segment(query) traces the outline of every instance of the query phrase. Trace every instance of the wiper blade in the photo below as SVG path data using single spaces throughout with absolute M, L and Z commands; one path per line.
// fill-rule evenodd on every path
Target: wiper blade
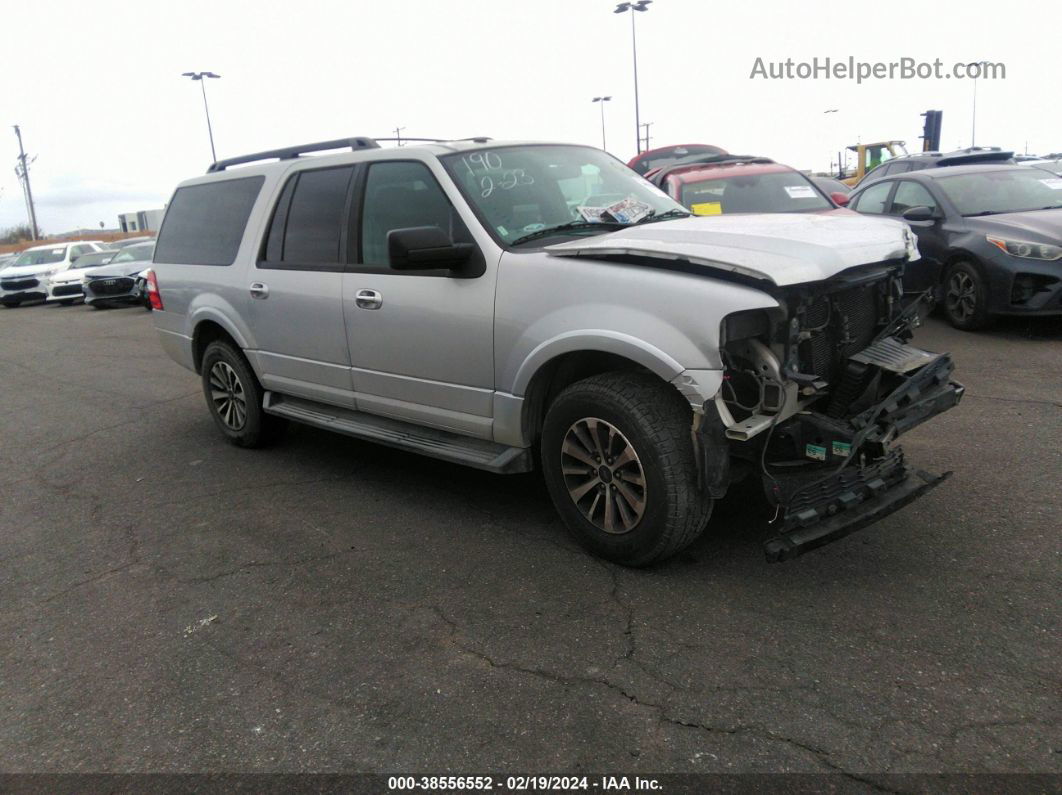
M 513 246 L 539 239 L 564 233 L 568 231 L 587 230 L 599 228 L 620 228 L 628 225 L 619 222 L 611 221 L 599 221 L 595 222 L 583 221 L 574 221 L 531 232 L 516 239 L 509 244 Z
M 1003 211 L 984 210 L 976 213 L 964 214 L 963 217 L 977 217 L 990 215 L 997 214 L 1001 214 Z
M 645 217 L 636 222 L 636 224 L 641 224 L 682 217 L 691 217 L 693 214 L 687 211 L 676 209 L 657 214 L 656 211 L 652 211 Z

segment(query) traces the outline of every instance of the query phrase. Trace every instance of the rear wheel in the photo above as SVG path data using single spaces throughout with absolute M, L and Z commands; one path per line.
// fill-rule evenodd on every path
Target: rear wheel
M 697 486 L 697 472 L 690 429 L 692 418 L 689 407 L 676 391 L 649 374 L 624 372 L 597 375 L 567 387 L 550 406 L 545 420 L 541 443 L 541 456 L 545 480 L 556 509 L 575 538 L 591 552 L 615 562 L 633 566 L 650 565 L 679 551 L 701 535 L 712 509 L 712 499 Z
M 974 330 L 983 328 L 989 324 L 988 298 L 986 285 L 978 269 L 971 263 L 964 261 L 954 263 L 947 269 L 944 280 L 944 295 L 943 306 L 945 314 L 954 327 L 964 330 Z
M 234 346 L 224 341 L 214 341 L 207 346 L 201 366 L 203 388 L 209 409 L 220 431 L 235 445 L 250 448 L 262 446 L 276 439 L 286 425 L 282 419 L 268 415 L 262 409 L 263 391 L 248 363 Z

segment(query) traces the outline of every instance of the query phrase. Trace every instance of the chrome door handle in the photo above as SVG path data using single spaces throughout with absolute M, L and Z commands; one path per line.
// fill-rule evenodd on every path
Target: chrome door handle
M 379 309 L 382 305 L 382 295 L 377 291 L 369 289 L 359 289 L 355 295 L 355 303 L 358 308 L 374 310 Z
M 250 285 L 249 290 L 251 297 L 257 299 L 266 299 L 269 295 L 269 290 L 267 285 L 259 282 L 255 282 Z

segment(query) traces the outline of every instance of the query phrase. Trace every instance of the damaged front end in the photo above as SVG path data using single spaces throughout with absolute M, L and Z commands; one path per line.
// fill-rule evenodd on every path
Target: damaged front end
M 904 432 L 959 403 L 965 388 L 951 380 L 953 365 L 950 355 L 925 351 L 908 344 L 918 316 L 918 304 L 902 306 L 902 262 L 888 262 L 847 271 L 829 280 L 774 289 L 779 308 L 735 313 L 724 319 L 722 331 L 723 384 L 714 401 L 707 402 L 697 430 L 704 486 L 717 498 L 740 473 L 761 472 L 769 501 L 775 506 L 778 534 L 765 543 L 768 561 L 786 560 L 860 529 L 904 506 L 945 480 L 911 468 L 895 441 Z

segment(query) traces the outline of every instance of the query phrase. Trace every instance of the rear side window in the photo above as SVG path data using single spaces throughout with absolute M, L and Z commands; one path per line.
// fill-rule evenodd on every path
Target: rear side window
M 264 181 L 262 175 L 214 182 L 178 188 L 168 208 L 156 244 L 154 262 L 159 263 L 226 266 L 234 261 L 252 208 Z
M 343 248 L 349 210 L 350 184 L 354 169 L 352 165 L 336 168 L 305 170 L 292 177 L 285 186 L 277 203 L 266 240 L 265 261 L 259 263 L 259 267 L 319 269 L 341 265 L 345 259 Z

